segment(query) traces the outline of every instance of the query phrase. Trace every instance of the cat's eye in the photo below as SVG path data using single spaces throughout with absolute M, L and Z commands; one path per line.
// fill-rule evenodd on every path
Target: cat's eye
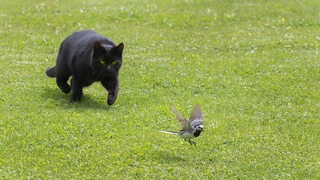
M 116 61 L 112 61 L 112 65 L 115 65 L 116 63 Z
M 100 59 L 99 63 L 100 61 L 100 64 L 105 64 L 105 61 L 102 59 Z

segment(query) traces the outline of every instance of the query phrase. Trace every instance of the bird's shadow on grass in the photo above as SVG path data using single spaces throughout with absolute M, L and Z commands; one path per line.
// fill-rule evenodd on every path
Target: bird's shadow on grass
M 110 106 L 107 104 L 106 100 L 103 102 L 91 97 L 90 96 L 90 95 L 85 94 L 79 102 L 70 102 L 70 99 L 71 93 L 67 94 L 62 93 L 59 89 L 53 88 L 44 88 L 42 95 L 42 98 L 46 101 L 52 105 L 59 106 L 68 109 L 68 108 L 72 109 L 76 108 L 83 109 L 94 109 L 109 110 Z
M 157 162 L 165 164 L 175 163 L 180 161 L 181 162 L 186 161 L 184 160 L 187 160 L 182 157 L 169 151 L 160 150 L 156 150 L 155 154 L 156 154 L 155 158 L 157 159 Z

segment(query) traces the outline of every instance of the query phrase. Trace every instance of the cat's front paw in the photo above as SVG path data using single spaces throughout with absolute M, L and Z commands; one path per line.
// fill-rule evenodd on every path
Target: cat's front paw
M 111 97 L 113 98 L 109 97 L 108 97 L 107 103 L 109 106 L 113 105 L 116 99 L 116 98 Z

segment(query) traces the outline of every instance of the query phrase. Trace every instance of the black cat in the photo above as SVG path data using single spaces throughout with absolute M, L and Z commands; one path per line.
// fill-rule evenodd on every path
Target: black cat
M 50 77 L 55 77 L 57 85 L 63 93 L 69 93 L 72 89 L 71 102 L 80 100 L 83 95 L 83 87 L 89 86 L 96 81 L 100 81 L 104 87 L 108 92 L 108 105 L 112 105 L 115 101 L 117 97 L 119 86 L 119 82 L 118 78 L 119 72 L 122 62 L 122 54 L 124 47 L 124 43 L 117 45 L 108 38 L 88 29 L 87 31 L 82 31 L 76 32 L 66 38 L 61 44 L 59 52 L 57 57 L 56 64 L 54 67 L 47 69 L 46 74 Z M 70 82 L 71 86 L 67 83 L 71 75 L 72 77 Z

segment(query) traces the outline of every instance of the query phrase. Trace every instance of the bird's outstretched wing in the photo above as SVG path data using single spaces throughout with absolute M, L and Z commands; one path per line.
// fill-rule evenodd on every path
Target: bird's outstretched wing
M 202 120 L 203 120 L 203 117 L 202 112 L 199 106 L 200 105 L 195 105 L 192 113 L 189 119 L 189 121 L 190 123 L 195 120 L 197 119 Z
M 189 122 L 190 121 L 188 121 L 184 118 L 183 117 L 174 107 L 173 105 L 171 108 L 173 112 L 176 116 L 176 117 L 180 123 L 182 129 L 181 130 L 181 131 L 185 131 L 189 129 L 192 129 L 192 127 Z
M 204 119 L 203 114 L 202 116 L 202 112 L 199 106 L 200 105 L 195 105 L 192 113 L 189 119 L 190 124 L 194 127 L 197 124 L 202 124 Z

